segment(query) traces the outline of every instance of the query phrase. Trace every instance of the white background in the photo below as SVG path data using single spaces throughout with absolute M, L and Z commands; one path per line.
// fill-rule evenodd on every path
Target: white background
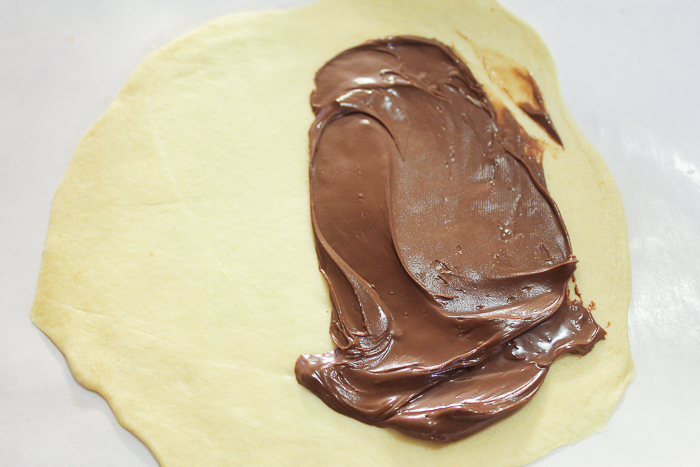
M 556 60 L 566 103 L 583 132 L 607 161 L 621 192 L 627 216 L 633 268 L 633 298 L 630 311 L 630 336 L 638 373 L 610 421 L 609 430 L 569 447 L 561 448 L 533 465 L 539 467 L 568 466 L 700 466 L 700 402 L 700 266 L 700 49 L 700 2 L 689 0 L 662 1 L 626 0 L 503 0 L 505 5 L 540 31 Z M 287 8 L 312 2 L 301 0 L 40 1 L 0 0 L 0 466 L 157 466 L 156 461 L 140 441 L 119 426 L 103 398 L 82 388 L 73 378 L 61 353 L 29 320 L 53 196 L 78 141 L 111 102 L 131 72 L 150 52 L 192 29 L 223 14 L 250 9 Z

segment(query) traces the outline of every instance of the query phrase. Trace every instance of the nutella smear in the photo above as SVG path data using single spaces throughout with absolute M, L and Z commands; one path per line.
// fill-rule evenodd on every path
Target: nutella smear
M 516 411 L 535 394 L 555 358 L 565 352 L 586 354 L 605 334 L 579 300 L 571 299 L 569 286 L 576 264 L 567 232 L 556 205 L 546 189 L 540 144 L 526 133 L 506 107 L 489 99 L 462 59 L 451 49 L 438 41 L 409 36 L 371 41 L 339 54 L 318 71 L 311 101 L 316 119 L 310 131 L 312 219 L 320 268 L 328 281 L 333 307 L 330 332 L 337 349 L 326 354 L 300 356 L 295 367 L 297 380 L 337 411 L 372 425 L 394 428 L 414 437 L 444 441 L 461 439 Z M 539 97 L 540 109 L 521 109 L 546 131 L 554 143 L 561 143 Z M 531 80 L 534 96 L 540 96 L 535 83 Z

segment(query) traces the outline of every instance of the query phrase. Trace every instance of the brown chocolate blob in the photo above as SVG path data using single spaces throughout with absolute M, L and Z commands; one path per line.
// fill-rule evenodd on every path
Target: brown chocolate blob
M 551 138 L 561 146 L 564 146 L 552 122 L 548 112 L 546 111 L 541 93 L 538 86 L 532 77 L 528 72 L 519 71 L 521 78 L 529 83 L 532 95 L 532 102 L 519 103 L 517 106 L 542 128 L 546 131 Z
M 337 348 L 325 354 L 300 356 L 295 367 L 297 380 L 335 410 L 369 424 L 396 429 L 414 437 L 443 441 L 461 439 L 514 412 L 535 394 L 555 358 L 563 352 L 587 353 L 605 334 L 580 302 L 569 299 L 569 282 L 577 264 L 559 211 L 546 189 L 539 144 L 522 129 L 508 110 L 491 102 L 464 62 L 448 47 L 434 40 L 404 36 L 368 42 L 339 54 L 318 71 L 311 103 L 317 117 L 310 131 L 312 219 L 320 268 L 328 282 L 333 306 L 330 332 Z

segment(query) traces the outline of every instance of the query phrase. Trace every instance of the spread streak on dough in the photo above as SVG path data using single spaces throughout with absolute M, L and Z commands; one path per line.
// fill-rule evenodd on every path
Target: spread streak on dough
M 322 355 L 300 356 L 295 369 L 298 381 L 319 396 L 331 408 L 369 424 L 395 428 L 414 437 L 445 441 L 463 438 L 514 412 L 535 394 L 555 358 L 564 352 L 587 353 L 605 334 L 580 301 L 570 299 L 569 282 L 576 267 L 566 228 L 545 184 L 540 144 L 526 133 L 504 106 L 490 100 L 463 61 L 448 47 L 434 40 L 405 36 L 368 42 L 339 54 L 318 71 L 311 101 L 316 119 L 310 131 L 312 218 L 320 267 L 329 284 L 333 310 L 330 332 L 338 349 Z M 553 128 L 548 132 L 555 142 L 559 139 Z

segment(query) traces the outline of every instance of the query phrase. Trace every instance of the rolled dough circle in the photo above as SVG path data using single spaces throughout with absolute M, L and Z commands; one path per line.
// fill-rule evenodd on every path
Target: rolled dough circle
M 604 162 L 582 136 L 563 104 L 552 59 L 536 33 L 491 0 L 399 1 L 326 0 L 294 11 L 230 15 L 208 24 L 154 53 L 136 70 L 111 106 L 82 140 L 55 197 L 32 318 L 65 355 L 78 381 L 105 396 L 121 424 L 143 439 L 163 466 L 222 465 L 461 465 L 517 466 L 533 461 L 558 446 L 574 442 L 602 428 L 634 373 L 627 335 L 627 311 L 631 286 L 625 222 L 620 197 Z M 454 47 L 496 95 L 498 84 L 490 81 L 482 50 L 494 51 L 525 66 L 536 79 L 565 149 L 549 148 L 544 161 L 548 186 L 562 213 L 579 263 L 576 278 L 585 303 L 595 303 L 594 317 L 609 334 L 589 355 L 560 357 L 537 396 L 515 415 L 465 440 L 440 446 L 362 424 L 332 411 L 294 379 L 294 363 L 299 354 L 322 353 L 333 348 L 328 335 L 330 300 L 316 262 L 309 210 L 307 130 L 314 118 L 308 102 L 316 70 L 339 52 L 366 40 L 393 35 L 413 35 L 435 38 Z

